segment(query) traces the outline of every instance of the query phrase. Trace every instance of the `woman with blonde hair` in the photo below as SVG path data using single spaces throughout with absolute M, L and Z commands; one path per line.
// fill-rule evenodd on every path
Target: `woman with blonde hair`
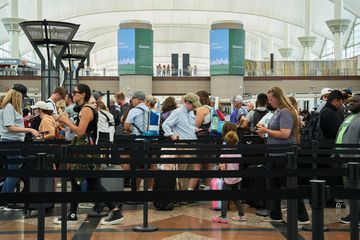
M 286 94 L 281 88 L 277 87 L 272 87 L 267 93 L 269 102 L 271 106 L 277 109 L 274 114 L 269 123 L 269 128 L 267 128 L 262 125 L 258 125 L 258 129 L 257 132 L 261 134 L 268 134 L 267 144 L 293 144 L 300 143 L 300 125 L 298 119 L 298 112 Z M 270 126 L 271 124 L 277 126 Z
M 23 142 L 25 138 L 25 133 L 30 133 L 35 136 L 39 135 L 38 131 L 34 129 L 24 127 L 24 121 L 22 113 L 22 102 L 23 96 L 26 96 L 27 90 L 25 86 L 21 84 L 15 84 L 13 88 L 7 92 L 1 103 L 0 108 L 0 130 L 1 142 Z M 16 177 L 7 177 L 4 184 L 1 192 L 14 192 L 16 181 Z M 8 164 L 7 168 L 10 170 L 18 169 L 19 165 L 17 164 Z M 19 158 L 22 156 L 14 155 L 7 156 L 8 159 L 15 158 Z
M 257 125 L 257 133 L 261 136 L 267 135 L 267 144 L 295 144 L 300 143 L 300 123 L 298 120 L 298 113 L 294 106 L 284 91 L 278 87 L 272 87 L 267 93 L 269 102 L 271 106 L 277 109 L 269 120 L 268 127 L 260 124 Z M 277 199 L 269 216 L 262 221 L 277 222 L 282 222 L 281 201 Z M 298 200 L 298 224 L 309 224 L 309 218 L 303 200 Z M 281 188 L 281 181 L 277 178 L 271 179 L 271 184 L 273 188 Z M 284 163 L 271 164 L 273 169 L 285 169 Z

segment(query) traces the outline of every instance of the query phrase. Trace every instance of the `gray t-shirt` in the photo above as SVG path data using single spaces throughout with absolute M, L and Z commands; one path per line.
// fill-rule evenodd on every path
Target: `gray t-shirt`
M 0 110 L 0 133 L 1 139 L 6 139 L 16 141 L 24 141 L 25 135 L 25 133 L 21 133 L 9 132 L 8 128 L 6 127 L 11 126 L 15 126 L 19 127 L 24 128 L 24 123 L 22 115 L 16 112 L 12 104 L 8 103 L 5 107 L 5 108 Z
M 291 114 L 288 109 L 284 108 L 283 109 L 279 109 L 275 111 L 273 117 L 269 120 L 269 124 L 268 128 L 272 130 L 289 129 L 291 129 L 291 132 L 289 138 L 285 139 L 276 138 L 268 136 L 267 143 L 270 144 L 292 144 L 296 143 L 296 139 L 294 133 L 293 124 L 293 118 Z

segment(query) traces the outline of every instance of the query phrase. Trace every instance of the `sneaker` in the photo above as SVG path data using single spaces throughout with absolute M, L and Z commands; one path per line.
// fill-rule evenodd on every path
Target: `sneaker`
M 248 218 L 244 215 L 242 216 L 237 216 L 232 218 L 232 221 L 239 221 L 237 222 L 242 221 L 246 221 L 247 219 Z
M 67 223 L 70 224 L 75 224 L 79 221 L 78 220 L 76 213 L 72 212 L 67 212 Z M 60 217 L 56 218 L 55 218 L 53 222 L 55 224 L 61 224 L 61 222 L 62 218 Z
M 259 209 L 261 210 L 256 210 L 255 213 L 258 217 L 259 216 L 266 217 L 270 215 L 270 210 L 264 209 Z
M 110 212 L 110 213 L 107 217 L 102 219 L 100 223 L 103 225 L 113 225 L 121 223 L 124 219 L 124 218 L 120 210 L 114 210 Z
M 306 225 L 310 224 L 310 220 L 309 219 L 307 220 L 298 220 L 298 225 Z
M 22 206 L 15 204 L 10 204 L 12 205 L 8 205 L 4 206 L 4 211 L 20 211 L 24 209 Z
M 281 219 L 276 219 L 272 218 L 269 216 L 264 218 L 260 221 L 265 222 L 270 222 L 279 223 L 283 222 L 283 221 L 282 217 Z
M 345 216 L 347 217 L 342 217 L 338 220 L 342 223 L 345 224 L 350 224 L 350 215 Z
M 347 217 L 343 217 L 339 219 L 340 222 L 344 224 L 350 224 L 350 215 L 345 216 Z M 360 227 L 360 223 L 359 221 L 359 225 Z M 359 218 L 360 220 L 360 215 Z
M 215 223 L 220 223 L 227 224 L 228 222 L 229 221 L 225 218 L 219 217 L 214 217 L 213 219 L 212 217 L 212 222 Z

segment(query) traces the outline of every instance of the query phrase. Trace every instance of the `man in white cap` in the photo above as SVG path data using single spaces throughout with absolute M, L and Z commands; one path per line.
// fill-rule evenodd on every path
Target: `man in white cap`
M 332 91 L 332 89 L 330 88 L 323 88 L 321 91 L 320 96 L 321 94 L 320 98 L 320 102 L 316 110 L 317 113 L 318 111 L 318 114 L 325 105 L 327 101 L 329 95 Z

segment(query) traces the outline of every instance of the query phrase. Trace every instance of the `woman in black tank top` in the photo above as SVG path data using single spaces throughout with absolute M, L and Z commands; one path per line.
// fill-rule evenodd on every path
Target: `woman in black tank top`
M 77 136 L 83 142 L 91 145 L 95 143 L 97 126 L 97 122 L 98 114 L 94 107 L 90 104 L 88 102 L 91 96 L 91 90 L 86 84 L 80 84 L 75 86 L 73 92 L 73 100 L 76 104 L 76 107 L 74 107 L 74 111 L 79 113 L 75 124 L 70 121 L 66 114 L 62 114 L 60 117 L 60 121 L 67 125 Z M 108 216 L 101 220 L 101 224 L 108 225 L 117 224 L 121 222 L 124 218 L 119 207 L 114 206 L 111 202 L 106 202 L 107 207 L 111 210 L 110 214 Z M 88 191 L 99 192 L 104 192 L 107 190 L 102 186 L 99 178 L 86 178 L 88 185 Z M 73 202 L 70 207 L 70 210 L 67 215 L 67 222 L 75 222 L 78 220 L 76 215 L 78 204 L 79 203 Z M 72 192 L 80 192 L 80 187 L 75 178 L 71 180 L 72 186 Z M 54 221 L 55 224 L 61 224 L 61 218 L 56 218 Z

